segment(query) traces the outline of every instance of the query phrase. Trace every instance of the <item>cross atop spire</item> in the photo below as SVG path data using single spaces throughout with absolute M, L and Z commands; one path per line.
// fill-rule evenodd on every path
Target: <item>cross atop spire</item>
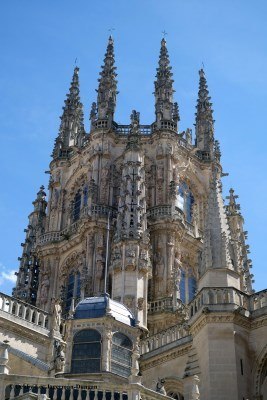
M 199 83 L 199 87 L 197 104 L 196 109 L 197 109 L 196 116 L 196 121 L 195 125 L 196 127 L 196 144 L 198 148 L 202 151 L 209 152 L 211 156 L 213 152 L 214 132 L 214 126 L 213 113 L 211 99 L 209 95 L 208 87 L 207 82 L 205 75 L 204 69 L 202 67 L 199 72 L 200 79 Z
M 67 150 L 68 147 L 80 145 L 85 134 L 84 125 L 84 120 L 83 105 L 80 100 L 79 77 L 79 68 L 75 66 L 73 75 L 69 91 L 67 95 L 63 109 L 63 113 L 61 117 L 60 132 L 55 144 L 53 155 L 54 157 L 58 155 L 59 151 L 63 150 Z
M 165 38 L 164 36 L 161 41 L 161 44 L 159 60 L 159 65 L 157 69 L 156 80 L 154 83 L 155 85 L 155 106 L 156 120 L 159 127 L 160 127 L 160 120 L 170 121 L 177 120 L 177 116 L 172 115 L 174 111 L 173 100 L 173 95 L 174 91 L 173 86 L 172 71 L 171 73 L 172 67 L 170 66 L 170 62 Z M 177 110 L 177 107 L 174 109 Z
M 116 71 L 114 53 L 114 42 L 112 37 L 110 34 L 108 41 L 107 49 L 105 54 L 104 63 L 101 68 L 102 68 L 100 74 L 98 90 L 97 91 L 98 95 L 97 99 L 98 119 L 107 119 L 112 122 L 116 105 L 117 86 Z

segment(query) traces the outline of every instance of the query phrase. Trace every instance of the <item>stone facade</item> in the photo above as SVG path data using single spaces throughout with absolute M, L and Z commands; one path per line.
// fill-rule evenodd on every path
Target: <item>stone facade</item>
M 50 168 L 49 195 L 41 187 L 33 203 L 34 209 L 30 215 L 13 297 L 0 294 L 0 339 L 1 343 L 0 372 L 1 399 L 25 398 L 82 399 L 89 398 L 132 398 L 158 399 L 169 396 L 178 400 L 202 399 L 211 400 L 267 399 L 267 291 L 254 293 L 252 286 L 251 262 L 241 212 L 232 188 L 228 197 L 228 205 L 224 205 L 221 179 L 224 175 L 220 161 L 219 143 L 214 138 L 214 120 L 205 73 L 201 68 L 196 112 L 195 139 L 193 144 L 191 129 L 179 132 L 179 109 L 173 98 L 173 81 L 166 41 L 162 39 L 155 84 L 155 121 L 150 125 L 140 125 L 140 113 L 133 109 L 128 125 L 119 125 L 114 121 L 117 87 L 113 40 L 110 36 L 100 76 L 97 96 L 90 113 L 91 126 L 89 134 L 85 131 L 83 109 L 79 94 L 79 68 L 75 68 L 69 92 L 64 104 L 59 133 L 55 141 Z M 84 355 L 77 338 L 84 333 L 96 332 L 102 340 L 94 339 L 101 352 L 93 357 L 88 353 L 96 351 L 87 336 L 88 347 Z M 94 305 L 87 309 L 87 317 L 80 318 L 77 311 L 87 297 L 92 302 L 106 302 L 104 315 L 97 314 Z M 118 306 L 121 302 L 134 322 L 130 325 L 121 319 Z M 87 361 L 90 371 L 83 369 Z

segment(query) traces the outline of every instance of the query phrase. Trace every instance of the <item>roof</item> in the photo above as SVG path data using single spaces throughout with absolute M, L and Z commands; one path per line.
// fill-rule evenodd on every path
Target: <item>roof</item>
M 103 317 L 107 315 L 111 315 L 116 320 L 130 326 L 135 326 L 135 320 L 133 315 L 131 311 L 127 307 L 120 303 L 109 298 L 109 294 L 104 294 L 98 297 L 92 297 L 86 298 L 79 302 L 75 309 L 73 317 L 75 319 L 82 319 L 99 318 Z

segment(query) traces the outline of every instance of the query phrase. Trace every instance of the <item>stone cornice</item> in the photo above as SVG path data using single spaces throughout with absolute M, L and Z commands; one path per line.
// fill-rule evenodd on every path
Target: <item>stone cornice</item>
M 199 318 L 191 325 L 190 331 L 193 336 L 196 336 L 200 331 L 202 329 L 208 324 L 213 323 L 231 323 L 236 324 L 245 328 L 246 329 L 251 329 L 254 324 L 254 322 L 252 322 L 250 318 L 243 316 L 236 312 L 228 313 L 230 312 L 213 312 L 205 314 L 201 314 Z
M 192 340 L 191 336 L 187 336 L 186 338 L 182 338 L 178 343 L 172 343 L 171 346 L 163 346 L 155 351 L 146 354 L 140 358 L 140 367 L 141 371 L 143 371 L 161 364 L 168 362 L 168 361 L 179 357 L 183 355 L 188 353 L 190 349 L 192 344 Z

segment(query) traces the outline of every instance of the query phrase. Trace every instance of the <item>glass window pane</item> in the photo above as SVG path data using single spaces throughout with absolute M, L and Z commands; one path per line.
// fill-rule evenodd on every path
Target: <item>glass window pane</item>
M 185 285 L 185 273 L 183 270 L 182 272 L 180 284 L 180 298 L 185 304 L 186 300 Z

